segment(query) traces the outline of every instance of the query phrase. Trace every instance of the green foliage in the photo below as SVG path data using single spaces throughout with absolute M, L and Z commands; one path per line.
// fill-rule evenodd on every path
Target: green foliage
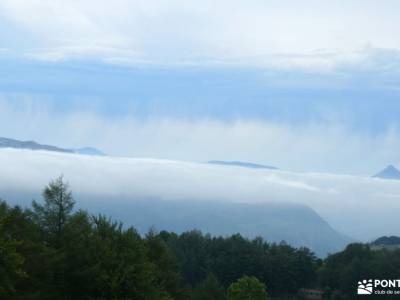
M 125 228 L 122 224 L 102 216 L 92 216 L 82 210 L 72 211 L 75 203 L 67 184 L 60 177 L 48 185 L 43 192 L 44 203 L 33 202 L 32 210 L 9 206 L 0 200 L 0 300 L 51 300 L 55 299 L 120 300 L 197 300 L 268 299 L 265 284 L 271 297 L 294 297 L 301 288 L 321 289 L 326 291 L 324 299 L 354 299 L 357 281 L 367 278 L 400 278 L 400 250 L 390 251 L 386 250 L 372 251 L 368 246 L 361 244 L 350 244 L 344 251 L 331 255 L 323 261 L 317 258 L 306 248 L 297 249 L 285 244 L 270 244 L 259 238 L 249 240 L 238 234 L 226 237 L 213 237 L 196 230 L 179 234 L 163 231 L 156 233 L 153 229 L 144 237 L 140 236 L 134 228 Z
M 34 211 L 34 216 L 37 222 L 40 224 L 46 235 L 49 243 L 59 247 L 62 240 L 62 236 L 64 232 L 64 228 L 70 216 L 75 203 L 73 199 L 72 194 L 69 190 L 68 184 L 64 182 L 62 175 L 55 180 L 50 182 L 43 192 L 43 196 L 45 203 L 42 205 L 33 200 L 32 206 Z
M 396 278 L 400 278 L 400 250 L 389 251 L 384 249 L 377 251 L 371 250 L 369 246 L 362 244 L 350 244 L 344 251 L 331 255 L 325 260 L 323 265 L 319 272 L 320 285 L 329 287 L 327 298 L 335 299 L 353 299 L 357 286 L 357 282 L 364 279 L 375 278 L 389 279 Z M 386 295 L 384 299 L 390 299 L 390 296 Z M 393 296 L 394 299 L 399 296 Z
M 231 285 L 228 289 L 227 294 L 227 300 L 268 300 L 269 298 L 265 288 L 265 285 L 259 281 L 256 277 L 252 277 L 244 276 L 236 282 Z
M 187 293 L 182 288 L 182 280 L 181 276 L 178 271 L 176 259 L 172 252 L 168 247 L 166 243 L 154 230 L 150 230 L 146 236 L 146 245 L 148 249 L 148 257 L 155 267 L 156 272 L 155 273 L 156 279 L 155 283 L 157 287 L 166 292 L 165 297 L 170 297 L 174 299 L 187 299 Z
M 93 279 L 94 294 L 97 298 L 104 299 L 160 299 L 164 291 L 159 291 L 155 285 L 156 278 L 154 269 L 147 256 L 146 245 L 136 231 L 132 228 L 124 230 L 121 224 L 107 220 L 104 216 L 93 218 L 94 227 L 93 234 L 93 240 L 89 246 L 90 251 L 93 255 L 93 261 L 95 277 Z
M 218 280 L 213 274 L 209 274 L 204 281 L 199 284 L 193 291 L 192 300 L 224 300 L 225 298 L 225 290 L 220 284 Z
M 47 296 L 51 294 L 51 288 L 48 283 L 51 276 L 51 261 L 55 251 L 42 244 L 40 237 L 40 228 L 32 221 L 30 211 L 25 211 L 18 207 L 11 208 L 1 204 L 2 231 L 0 235 L 3 239 L 5 237 L 17 241 L 14 248 L 18 256 L 23 258 L 19 273 L 24 275 L 16 277 L 14 292 L 8 296 L 1 297 L 1 299 L 14 299 L 12 300 L 22 299 L 26 300 L 31 299 L 52 299 L 44 295 L 44 290 Z
M 181 273 L 187 284 L 194 286 L 203 281 L 208 274 L 214 274 L 226 289 L 233 282 L 245 275 L 254 276 L 267 283 L 270 295 L 295 294 L 301 288 L 312 286 L 316 280 L 316 271 L 318 267 L 318 261 L 308 249 L 296 249 L 284 244 L 278 245 L 265 243 L 260 237 L 250 241 L 237 234 L 226 238 L 204 235 L 198 231 L 191 231 L 179 235 L 163 232 L 159 234 L 166 242 L 177 258 L 178 266 Z
M 41 299 L 124 299 L 169 300 L 173 299 L 169 293 L 179 294 L 179 285 L 175 279 L 180 276 L 173 267 L 173 256 L 167 256 L 167 249 L 149 251 L 149 244 L 132 228 L 124 229 L 122 225 L 103 216 L 92 217 L 83 211 L 72 212 L 74 201 L 68 187 L 61 177 L 50 183 L 43 192 L 44 204 L 33 202 L 33 211 L 22 211 L 19 207 L 9 208 L 4 204 L 0 205 L 1 225 L 0 230 L 0 275 L 1 299 Z M 162 256 L 152 261 L 157 253 Z
M 19 242 L 14 239 L 14 237 L 10 236 L 6 230 L 7 224 L 10 220 L 8 213 L 9 209 L 7 205 L 3 202 L 0 202 L 0 298 L 5 298 L 10 296 L 14 294 L 17 281 L 25 275 L 22 269 L 23 262 L 23 258 L 17 251 L 17 247 Z

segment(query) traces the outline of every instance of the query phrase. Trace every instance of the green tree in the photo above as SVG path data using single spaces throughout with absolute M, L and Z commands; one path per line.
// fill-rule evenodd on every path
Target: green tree
M 318 273 L 320 286 L 326 287 L 330 298 L 326 297 L 328 299 L 354 299 L 354 293 L 357 287 L 357 282 L 363 279 L 374 278 L 400 278 L 400 250 L 389 250 L 385 249 L 379 250 L 372 250 L 368 245 L 355 243 L 348 245 L 344 251 L 330 255 L 325 259 L 323 264 Z M 384 299 L 398 299 L 398 295 L 386 295 Z
M 90 299 L 93 288 L 93 278 L 98 275 L 95 271 L 96 269 L 96 262 L 94 259 L 93 250 L 91 246 L 94 241 L 94 233 L 93 224 L 91 219 L 87 212 L 79 210 L 71 216 L 64 230 L 62 251 L 63 255 L 64 283 L 65 281 L 63 294 L 69 294 L 69 299 Z
M 23 258 L 17 251 L 17 247 L 19 243 L 13 237 L 9 235 L 5 228 L 8 221 L 9 216 L 8 211 L 8 207 L 3 201 L 0 204 L 0 297 L 1 299 L 12 296 L 15 292 L 15 286 L 17 282 L 20 278 L 24 277 L 25 273 L 22 269 L 23 263 Z
M 22 264 L 19 268 L 24 272 L 18 271 L 14 285 L 14 292 L 8 297 L 4 294 L 0 296 L 1 299 L 24 300 L 39 300 L 55 299 L 58 294 L 52 278 L 54 266 L 52 261 L 56 251 L 48 247 L 42 243 L 41 238 L 40 229 L 38 225 L 32 221 L 30 210 L 23 210 L 19 207 L 9 207 L 0 203 L 1 227 L 0 239 L 8 241 L 8 247 L 12 243 L 13 252 L 15 249 L 19 265 L 22 260 Z M 8 265 L 13 262 L 13 256 L 3 256 L 2 258 L 6 261 Z M 13 272 L 7 272 L 9 277 Z
M 236 282 L 231 285 L 228 289 L 227 296 L 227 300 L 268 300 L 269 298 L 264 284 L 259 281 L 256 277 L 252 277 L 244 276 Z
M 56 179 L 50 182 L 43 192 L 43 196 L 45 203 L 42 205 L 33 200 L 32 204 L 35 219 L 44 231 L 49 243 L 56 247 L 60 247 L 65 226 L 71 216 L 72 211 L 75 204 L 73 197 L 68 184 L 64 182 L 62 175 Z
M 176 299 L 186 299 L 188 298 L 185 292 L 181 287 L 182 281 L 181 275 L 179 274 L 175 257 L 164 240 L 152 229 L 147 233 L 145 241 L 148 249 L 147 253 L 148 257 L 152 263 L 156 268 L 155 274 L 156 276 L 156 283 L 159 288 L 166 291 L 171 298 Z
M 152 300 L 158 300 L 171 299 L 157 284 L 156 267 L 148 260 L 146 245 L 134 228 L 129 228 L 124 230 L 121 223 L 113 222 L 103 216 L 93 217 L 93 238 L 89 246 L 92 257 L 89 264 L 94 267 L 91 271 L 93 275 L 91 285 L 93 289 L 91 299 L 119 299 Z
M 224 300 L 225 298 L 225 291 L 224 289 L 220 284 L 218 280 L 213 274 L 209 274 L 204 281 L 197 286 L 193 291 L 192 300 Z

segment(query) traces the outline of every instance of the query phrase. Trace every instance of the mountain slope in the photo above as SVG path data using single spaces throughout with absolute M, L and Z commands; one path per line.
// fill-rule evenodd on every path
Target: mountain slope
M 400 180 L 400 171 L 392 165 L 390 165 L 385 168 L 385 169 L 378 173 L 373 176 L 375 178 L 387 179 L 391 179 Z
M 144 234 L 152 227 L 158 230 L 166 230 L 180 233 L 188 230 L 197 229 L 213 235 L 228 235 L 239 233 L 248 238 L 262 237 L 269 242 L 279 242 L 284 241 L 293 246 L 300 247 L 308 247 L 320 257 L 342 250 L 352 240 L 336 231 L 314 211 L 307 206 L 285 203 L 264 203 L 260 204 L 217 202 L 179 201 L 139 200 L 123 201 L 123 204 L 114 198 L 112 207 L 90 207 L 90 210 L 97 209 L 99 213 L 109 214 L 118 219 L 123 220 L 125 224 L 132 225 Z
M 307 206 L 290 203 L 240 203 L 182 200 L 169 200 L 134 198 L 119 196 L 84 195 L 78 194 L 73 190 L 77 204 L 77 208 L 87 209 L 94 214 L 102 214 L 110 217 L 114 220 L 122 221 L 125 226 L 133 226 L 143 235 L 153 228 L 159 231 L 164 230 L 180 233 L 195 229 L 200 230 L 204 233 L 224 236 L 239 233 L 248 238 L 261 237 L 270 243 L 279 243 L 283 241 L 295 247 L 306 247 L 310 249 L 320 257 L 343 250 L 347 244 L 352 243 L 352 239 L 336 231 L 312 209 Z M 0 195 L 10 203 L 22 205 L 28 205 L 27 199 L 40 199 L 40 194 L 23 194 L 18 191 L 11 192 L 5 192 L 0 189 Z

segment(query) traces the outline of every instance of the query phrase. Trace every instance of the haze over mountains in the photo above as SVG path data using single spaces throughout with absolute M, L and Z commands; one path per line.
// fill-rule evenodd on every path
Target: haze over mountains
M 304 204 L 287 201 L 276 201 L 271 197 L 262 197 L 265 201 L 259 201 L 258 196 L 249 194 L 253 188 L 251 182 L 252 176 L 257 174 L 241 174 L 242 170 L 253 172 L 258 170 L 238 168 L 232 182 L 230 167 L 208 165 L 161 160 L 74 155 L 60 152 L 1 149 L 0 154 L 0 163 L 4 166 L 0 173 L 0 179 L 3 183 L 0 188 L 0 197 L 16 204 L 28 204 L 32 198 L 40 199 L 41 188 L 51 179 L 62 173 L 71 184 L 79 208 L 85 208 L 95 213 L 101 213 L 122 221 L 127 225 L 133 225 L 143 234 L 152 227 L 161 230 L 170 230 L 178 233 L 194 229 L 217 235 L 225 235 L 239 233 L 252 238 L 260 235 L 272 243 L 284 241 L 298 247 L 307 246 L 321 256 L 341 250 L 351 239 L 337 232 L 311 208 Z M 232 190 L 231 184 L 237 186 L 247 190 L 242 193 Z M 228 182 L 222 181 L 218 178 L 228 178 Z
M 145 234 L 151 226 L 159 230 L 166 230 L 181 233 L 188 230 L 197 229 L 210 234 L 224 236 L 239 233 L 248 238 L 262 237 L 267 241 L 279 243 L 283 241 L 295 247 L 308 247 L 319 256 L 324 257 L 329 253 L 333 253 L 342 250 L 352 239 L 336 231 L 312 209 L 305 205 L 286 202 L 242 203 L 214 200 L 197 201 L 190 199 L 184 199 L 180 201 L 152 199 L 124 199 L 114 197 L 114 207 L 92 207 L 92 201 L 86 202 L 91 208 L 106 214 L 110 214 L 119 218 L 126 224 L 134 225 L 141 233 Z M 106 201 L 111 199 L 103 199 Z
M 295 246 L 308 246 L 320 256 L 340 250 L 344 245 L 353 240 L 369 241 L 379 236 L 399 234 L 400 222 L 396 214 L 396 208 L 400 208 L 400 183 L 390 180 L 377 180 L 365 177 L 312 173 L 295 173 L 265 168 L 239 167 L 235 164 L 206 164 L 164 160 L 76 155 L 65 151 L 59 151 L 57 147 L 45 146 L 39 151 L 27 150 L 24 143 L 19 150 L 17 142 L 12 149 L 0 149 L 0 182 L 0 197 L 15 203 L 26 204 L 33 198 L 39 199 L 42 187 L 51 179 L 63 174 L 70 183 L 79 206 L 95 212 L 100 212 L 121 220 L 128 225 L 134 225 L 143 233 L 153 225 L 160 230 L 165 229 L 179 232 L 196 228 L 214 234 L 226 234 L 239 232 L 249 237 L 260 235 L 270 241 L 279 242 L 283 240 Z

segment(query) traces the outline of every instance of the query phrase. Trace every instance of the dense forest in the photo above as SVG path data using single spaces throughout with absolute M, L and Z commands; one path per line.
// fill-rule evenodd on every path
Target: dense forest
M 43 192 L 43 201 L 33 201 L 31 208 L 12 207 L 4 201 L 0 201 L 0 299 L 32 300 L 61 299 L 106 299 L 169 300 L 173 299 L 212 300 L 230 300 L 301 299 L 301 290 L 314 290 L 323 292 L 323 299 L 355 299 L 358 280 L 370 278 L 400 278 L 400 250 L 372 250 L 367 244 L 351 244 L 342 252 L 330 255 L 324 261 L 305 248 L 296 249 L 284 243 L 271 244 L 260 238 L 249 240 L 238 234 L 225 237 L 216 237 L 196 231 L 177 234 L 172 232 L 149 230 L 146 236 L 142 236 L 133 228 L 126 228 L 120 223 L 102 215 L 95 216 L 85 211 L 75 209 L 75 202 L 67 183 L 60 177 L 47 185 Z

